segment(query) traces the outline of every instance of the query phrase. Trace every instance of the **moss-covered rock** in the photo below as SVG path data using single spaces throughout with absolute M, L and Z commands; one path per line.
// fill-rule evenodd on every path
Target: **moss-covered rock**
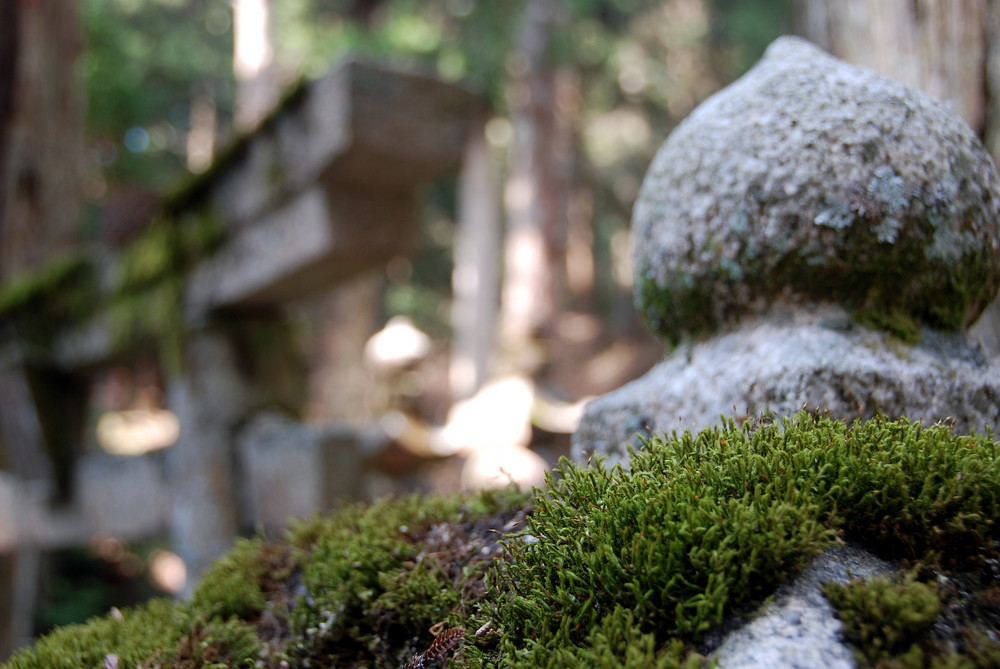
M 673 345 L 685 337 L 705 336 L 747 315 L 765 313 L 773 302 L 792 297 L 806 301 L 829 301 L 846 305 L 861 322 L 886 328 L 910 340 L 919 336 L 918 323 L 947 331 L 960 330 L 975 320 L 1000 287 L 1000 180 L 988 152 L 958 115 L 926 94 L 870 71 L 841 62 L 802 40 L 785 37 L 774 42 L 754 69 L 698 107 L 667 139 L 649 168 L 633 213 L 636 301 L 653 330 Z
M 564 461 L 556 477 L 530 499 L 514 492 L 461 498 L 410 498 L 351 508 L 295 526 L 284 541 L 245 540 L 214 566 L 189 603 L 156 602 L 52 633 L 10 660 L 5 669 L 101 667 L 110 654 L 124 667 L 257 666 L 421 667 L 433 665 L 479 667 L 690 667 L 705 665 L 706 633 L 735 614 L 747 613 L 827 546 L 844 539 L 861 543 L 882 556 L 913 564 L 910 578 L 829 589 L 836 608 L 859 622 L 845 632 L 871 662 L 923 662 L 936 666 L 979 666 L 997 656 L 997 640 L 989 635 L 993 581 L 989 568 L 1000 556 L 1000 444 L 986 436 L 957 436 L 947 427 L 878 419 L 850 424 L 803 414 L 780 422 L 729 422 L 712 431 L 653 439 L 632 457 L 630 468 L 581 467 Z M 967 616 L 948 618 L 945 582 L 962 582 Z M 946 643 L 928 642 L 943 625 L 952 628 Z

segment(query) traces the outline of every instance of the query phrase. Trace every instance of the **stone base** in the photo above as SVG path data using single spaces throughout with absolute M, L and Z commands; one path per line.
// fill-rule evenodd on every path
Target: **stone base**
M 926 331 L 918 345 L 908 345 L 884 333 L 873 331 L 853 323 L 846 312 L 834 305 L 795 310 L 780 310 L 743 322 L 740 328 L 675 351 L 641 378 L 589 403 L 573 440 L 572 457 L 580 463 L 595 455 L 607 457 L 610 464 L 628 461 L 627 445 L 640 446 L 641 437 L 686 430 L 694 432 L 718 424 L 723 416 L 739 418 L 771 412 L 784 416 L 803 409 L 825 411 L 840 419 L 866 418 L 881 413 L 893 419 L 904 416 L 927 424 L 950 419 L 958 432 L 996 430 L 1000 420 L 1000 359 L 987 357 L 963 337 Z

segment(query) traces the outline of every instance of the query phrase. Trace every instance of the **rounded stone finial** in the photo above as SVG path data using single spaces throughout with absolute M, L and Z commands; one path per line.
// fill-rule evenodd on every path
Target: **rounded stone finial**
M 1000 180 L 989 154 L 966 124 L 945 105 L 916 90 L 870 71 L 841 62 L 802 39 L 785 37 L 773 42 L 760 62 L 743 77 L 699 106 L 667 139 L 651 165 L 634 210 L 633 225 L 637 304 L 653 329 L 674 343 L 686 335 L 701 335 L 748 314 L 766 312 L 774 301 L 786 299 L 841 303 L 863 317 L 897 318 L 946 330 L 960 330 L 975 319 L 1000 287 Z

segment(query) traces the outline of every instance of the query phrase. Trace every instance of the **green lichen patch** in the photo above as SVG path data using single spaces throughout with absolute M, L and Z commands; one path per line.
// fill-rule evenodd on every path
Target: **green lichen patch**
M 224 237 L 221 224 L 209 211 L 194 210 L 171 217 L 161 216 L 110 261 L 109 275 L 114 277 L 112 281 L 99 281 L 97 267 L 93 260 L 83 257 L 72 257 L 54 262 L 36 271 L 14 279 L 0 288 L 0 319 L 7 326 L 0 335 L 18 342 L 23 350 L 44 358 L 52 339 L 61 332 L 77 327 L 96 314 L 106 314 L 114 351 L 120 351 L 145 341 L 155 340 L 160 344 L 166 366 L 172 369 L 179 365 L 182 330 L 181 303 L 186 275 L 196 262 L 216 249 Z
M 41 300 L 51 298 L 53 294 L 74 284 L 90 269 L 89 263 L 83 258 L 74 256 L 57 260 L 38 270 L 21 275 L 8 282 L 0 293 L 0 314 L 7 316 L 32 308 Z
M 55 261 L 34 271 L 16 277 L 0 287 L 0 319 L 7 327 L 4 336 L 14 336 L 28 349 L 46 345 L 59 322 L 81 318 L 94 304 L 96 293 L 96 283 L 92 264 L 85 258 L 78 256 L 69 256 Z
M 995 583 L 1000 557 L 1000 444 L 987 436 L 957 436 L 947 427 L 877 419 L 849 424 L 803 413 L 781 421 L 725 422 L 716 429 L 652 439 L 633 455 L 629 468 L 562 464 L 548 486 L 532 497 L 501 492 L 470 497 L 414 497 L 346 509 L 296 526 L 284 541 L 243 540 L 208 573 L 189 604 L 156 603 L 124 614 L 124 624 L 112 617 L 57 631 L 14 659 L 8 669 L 73 666 L 100 667 L 107 652 L 124 658 L 120 667 L 184 666 L 228 662 L 235 666 L 253 656 L 259 666 L 401 667 L 415 657 L 433 657 L 452 667 L 703 667 L 706 632 L 735 615 L 747 614 L 828 545 L 844 539 L 862 543 L 882 556 L 915 564 L 912 577 L 827 588 L 828 595 L 845 617 L 858 621 L 846 637 L 869 651 L 874 666 L 987 667 L 1000 653 L 993 630 L 1000 621 L 1000 590 Z M 128 621 L 140 620 L 150 633 L 139 636 Z
M 948 332 L 961 330 L 974 322 L 1000 289 L 1000 256 L 989 242 L 974 238 L 963 223 L 947 219 L 931 208 L 918 215 L 885 219 L 873 202 L 851 205 L 859 209 L 858 224 L 842 226 L 820 216 L 820 232 L 804 241 L 768 241 L 771 246 L 763 251 L 751 232 L 693 249 L 673 268 L 653 268 L 654 258 L 640 257 L 635 278 L 636 305 L 653 331 L 673 347 L 685 336 L 697 338 L 717 331 L 723 324 L 735 322 L 747 314 L 762 311 L 777 298 L 840 303 L 848 307 L 863 325 L 890 332 L 909 342 L 919 340 L 921 326 Z
M 139 341 L 151 339 L 158 341 L 165 366 L 172 370 L 179 369 L 183 335 L 182 303 L 185 276 L 197 261 L 214 251 L 223 240 L 222 224 L 209 211 L 190 211 L 173 218 L 160 218 L 155 221 L 121 253 L 116 262 L 116 282 L 110 293 L 104 297 L 115 349 L 125 348 Z

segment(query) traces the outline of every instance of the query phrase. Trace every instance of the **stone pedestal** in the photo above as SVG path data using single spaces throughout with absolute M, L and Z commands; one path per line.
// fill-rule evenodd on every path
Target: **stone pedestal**
M 723 416 L 744 420 L 771 413 L 786 417 L 804 408 L 847 420 L 883 414 L 893 417 L 905 416 L 929 424 L 940 421 L 952 422 L 956 430 L 966 433 L 1000 425 L 1000 363 L 986 358 L 980 349 L 970 346 L 962 334 L 943 334 L 927 329 L 919 343 L 909 345 L 888 334 L 857 325 L 843 308 L 835 305 L 787 306 L 744 320 L 736 327 L 693 345 L 676 349 L 643 377 L 590 403 L 573 442 L 573 458 L 581 462 L 594 455 L 607 456 L 610 464 L 628 462 L 627 446 L 641 447 L 641 439 L 656 434 L 700 430 L 719 423 Z
M 264 413 L 254 418 L 239 434 L 237 441 L 238 459 L 243 478 L 242 501 L 244 520 L 269 532 L 280 532 L 291 518 L 302 519 L 331 508 L 338 502 L 361 499 L 365 457 L 374 445 L 373 436 L 340 424 L 312 425 L 301 423 L 275 413 Z
M 171 531 L 175 548 L 187 566 L 189 589 L 214 559 L 228 550 L 239 528 L 232 435 L 237 422 L 245 416 L 250 399 L 246 381 L 239 373 L 238 359 L 232 343 L 219 332 L 206 333 L 189 338 L 186 353 L 187 374 L 172 380 L 168 387 L 168 407 L 177 415 L 181 427 L 178 441 L 170 450 L 170 481 L 174 496 L 171 520 Z

